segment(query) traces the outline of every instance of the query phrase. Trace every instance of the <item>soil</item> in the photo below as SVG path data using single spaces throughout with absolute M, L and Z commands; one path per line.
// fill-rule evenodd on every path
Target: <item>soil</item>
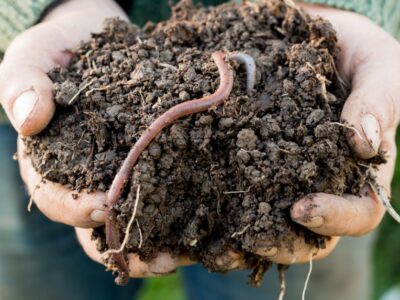
M 305 13 L 285 5 L 283 1 L 272 0 L 262 4 L 226 4 L 212 8 L 195 7 L 186 0 L 173 7 L 173 15 L 168 21 L 157 24 L 148 24 L 143 28 L 115 19 L 108 20 L 102 33 L 92 35 L 91 40 L 74 49 L 75 55 L 69 67 L 53 69 L 49 75 L 54 82 L 54 92 L 57 109 L 55 116 L 46 130 L 36 136 L 24 139 L 35 168 L 45 179 L 61 183 L 75 190 L 107 191 L 117 171 L 130 148 L 155 118 L 178 103 L 211 94 L 218 88 L 219 76 L 211 55 L 214 51 L 242 51 L 254 57 L 257 66 L 256 89 L 247 95 L 245 69 L 237 63 L 231 63 L 236 73 L 233 91 L 224 105 L 180 119 L 165 129 L 142 154 L 132 173 L 131 180 L 124 192 L 124 196 L 116 207 L 121 241 L 132 212 L 138 184 L 141 188 L 137 218 L 142 234 L 141 248 L 139 232 L 134 225 L 125 251 L 138 253 L 143 260 L 149 261 L 160 252 L 168 251 L 175 255 L 187 255 L 213 271 L 226 271 L 215 263 L 216 258 L 231 249 L 243 254 L 250 269 L 265 266 L 266 260 L 254 254 L 258 248 L 284 245 L 291 249 L 290 231 L 323 249 L 326 237 L 317 235 L 290 221 L 289 210 L 294 201 L 308 194 L 323 192 L 339 195 L 346 193 L 359 194 L 369 175 L 364 165 L 374 166 L 382 160 L 364 161 L 354 156 L 345 138 L 346 129 L 340 123 L 340 113 L 347 95 L 347 90 L 334 65 L 339 52 L 335 31 L 327 21 L 320 19 L 311 20 Z M 104 228 L 94 230 L 100 251 L 106 251 Z

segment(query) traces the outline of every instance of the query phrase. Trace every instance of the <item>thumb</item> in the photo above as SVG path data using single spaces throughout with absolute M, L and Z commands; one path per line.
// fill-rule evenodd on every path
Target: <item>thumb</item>
M 27 65 L 5 63 L 0 68 L 0 95 L 3 106 L 11 122 L 16 130 L 24 136 L 36 134 L 46 127 L 52 117 L 55 110 L 55 106 L 52 100 L 52 83 L 45 73 L 36 67 Z M 8 79 L 3 79 L 5 77 Z
M 380 53 L 379 58 L 370 57 L 362 64 L 356 67 L 353 78 L 352 91 L 345 104 L 342 113 L 341 118 L 343 122 L 350 126 L 354 130 L 349 130 L 347 135 L 348 141 L 357 155 L 364 159 L 368 159 L 373 157 L 378 153 L 383 137 L 388 130 L 394 130 L 398 122 L 398 106 L 396 103 L 400 94 L 400 88 L 397 67 L 393 66 L 393 61 L 398 61 L 394 58 L 391 63 L 387 64 L 381 61 L 393 57 L 388 52 L 386 57 Z
M 67 66 L 72 55 L 66 50 L 75 47 L 80 41 L 90 39 L 90 33 L 101 31 L 103 20 L 108 17 L 120 17 L 126 20 L 126 16 L 114 1 L 110 0 L 93 1 L 89 0 L 71 0 L 62 3 L 50 12 L 42 22 L 19 35 L 8 48 L 0 68 L 0 101 L 15 129 L 23 136 L 33 135 L 45 128 L 53 116 L 55 109 L 52 92 L 52 83 L 46 74 L 57 65 Z

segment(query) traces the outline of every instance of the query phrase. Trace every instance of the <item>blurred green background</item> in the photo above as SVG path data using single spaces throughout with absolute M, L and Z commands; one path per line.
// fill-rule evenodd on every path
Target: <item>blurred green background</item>
M 378 300 L 383 294 L 396 284 L 400 284 L 400 225 L 394 222 L 387 214 L 379 228 L 379 236 L 376 242 L 374 257 L 374 300 Z M 150 279 L 146 283 L 139 297 L 140 300 L 184 300 L 185 298 L 183 289 L 181 283 L 181 278 L 179 273 L 167 277 Z M 400 159 L 396 160 L 396 170 L 392 185 L 392 202 L 396 209 L 400 212 Z M 400 139 L 398 133 L 397 138 L 397 145 L 400 146 Z

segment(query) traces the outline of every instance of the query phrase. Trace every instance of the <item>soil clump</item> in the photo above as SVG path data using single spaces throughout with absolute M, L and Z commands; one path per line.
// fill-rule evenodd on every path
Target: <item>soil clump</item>
M 161 251 L 184 256 L 200 262 L 212 271 L 227 271 L 216 263 L 216 258 L 231 250 L 241 253 L 250 268 L 265 267 L 266 260 L 255 254 L 257 249 L 283 245 L 290 248 L 292 236 L 301 236 L 309 243 L 323 248 L 326 238 L 312 233 L 290 220 L 290 208 L 294 202 L 308 194 L 323 192 L 338 195 L 345 193 L 359 194 L 369 176 L 365 165 L 375 166 L 383 161 L 378 159 L 367 161 L 355 157 L 346 141 L 345 134 L 351 132 L 340 125 L 340 114 L 348 92 L 334 65 L 339 52 L 335 32 L 326 20 L 312 19 L 303 12 L 275 0 L 259 4 L 226 4 L 211 8 L 195 7 L 186 0 L 173 7 L 172 18 L 159 24 L 148 24 L 143 28 L 115 19 L 107 21 L 102 33 L 92 35 L 92 39 L 73 50 L 75 54 L 69 67 L 53 69 L 49 75 L 53 82 L 57 111 L 49 126 L 39 135 L 24 139 L 35 168 L 45 179 L 63 184 L 74 190 L 107 191 L 127 152 L 156 117 L 177 104 L 213 93 L 219 85 L 219 75 L 210 55 L 215 51 L 241 51 L 251 55 L 257 65 L 255 90 L 248 94 L 246 90 L 246 72 L 242 65 L 231 63 L 235 71 L 234 89 L 224 104 L 209 111 L 182 118 L 164 130 L 142 154 L 132 173 L 131 180 L 124 192 L 124 196 L 116 207 L 121 241 L 133 210 L 137 187 L 141 187 L 137 216 L 137 226 L 133 226 L 125 252 L 138 253 L 143 261 L 150 261 Z M 93 231 L 100 250 L 107 251 L 104 228 Z

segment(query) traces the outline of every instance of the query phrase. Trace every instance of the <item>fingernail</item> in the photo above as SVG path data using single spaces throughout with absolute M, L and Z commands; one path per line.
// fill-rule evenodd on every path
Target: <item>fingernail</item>
M 381 140 L 380 135 L 380 125 L 377 119 L 373 115 L 368 113 L 363 116 L 361 121 L 361 125 L 368 142 L 372 148 L 375 153 L 377 153 L 378 152 Z
M 38 100 L 38 97 L 35 91 L 30 90 L 23 93 L 15 100 L 12 110 L 13 110 L 13 116 L 15 121 L 18 128 L 18 129 L 21 128 L 28 119 L 34 109 L 35 106 Z
M 256 251 L 256 254 L 265 257 L 272 257 L 276 255 L 278 251 L 279 250 L 275 247 L 271 247 L 273 248 L 266 248 L 260 249 Z
M 293 220 L 297 223 L 309 228 L 317 228 L 322 226 L 324 222 L 324 221 L 323 217 L 319 216 L 314 216 L 316 217 L 305 217 L 294 219 Z
M 100 210 L 94 210 L 91 214 L 90 216 L 92 221 L 100 223 L 104 223 L 105 221 L 106 215 L 104 211 Z

